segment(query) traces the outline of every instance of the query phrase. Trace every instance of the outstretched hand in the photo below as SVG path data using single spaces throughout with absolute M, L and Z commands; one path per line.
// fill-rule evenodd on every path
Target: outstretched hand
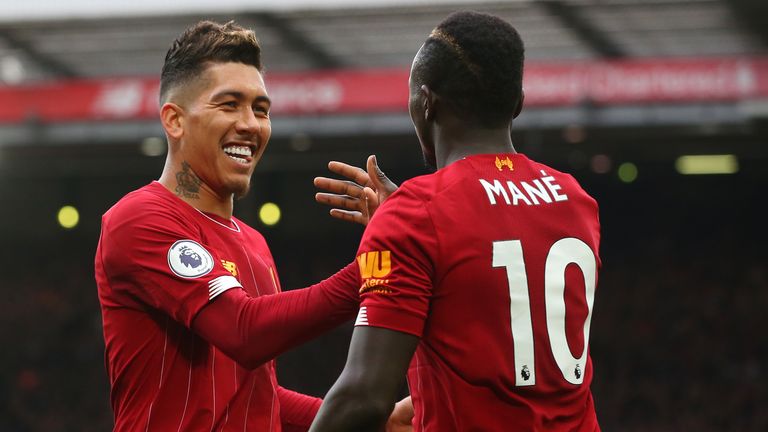
M 316 177 L 313 182 L 316 188 L 327 191 L 316 194 L 315 198 L 317 202 L 331 206 L 330 215 L 339 219 L 366 225 L 382 202 L 398 188 L 378 167 L 375 155 L 370 155 L 367 160 L 366 170 L 340 162 L 334 161 L 329 162 L 328 167 L 330 171 L 348 179 L 344 180 L 322 177 Z

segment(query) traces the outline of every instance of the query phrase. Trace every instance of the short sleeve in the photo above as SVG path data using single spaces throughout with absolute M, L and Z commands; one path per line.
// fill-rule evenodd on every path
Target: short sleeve
M 129 208 L 113 209 L 104 217 L 99 248 L 100 257 L 113 296 L 157 309 L 167 314 L 189 328 L 197 313 L 214 298 L 229 289 L 242 286 L 223 265 L 215 250 L 204 241 L 200 228 L 172 210 L 150 206 L 142 211 L 133 211 Z
M 434 227 L 424 201 L 417 192 L 405 184 L 383 204 L 366 229 L 357 256 L 361 280 L 361 305 L 355 325 L 381 327 L 421 336 L 426 318 L 432 293 L 432 284 L 437 243 Z

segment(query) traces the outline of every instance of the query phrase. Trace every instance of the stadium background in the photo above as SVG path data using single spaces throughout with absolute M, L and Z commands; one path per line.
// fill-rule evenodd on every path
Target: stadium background
M 273 114 L 273 138 L 255 174 L 252 193 L 236 204 L 236 214 L 263 232 L 273 250 L 284 289 L 301 287 L 321 279 L 352 259 L 362 228 L 331 219 L 313 199 L 312 177 L 326 174 L 325 163 L 332 159 L 360 164 L 373 152 L 396 183 L 423 173 L 419 149 L 402 102 L 408 65 L 427 33 L 450 11 L 467 8 L 500 14 L 519 28 L 527 47 L 526 87 L 530 103 L 512 130 L 516 149 L 575 176 L 600 203 L 603 233 L 601 273 L 590 342 L 596 373 L 593 390 L 604 431 L 768 431 L 767 338 L 768 274 L 764 196 L 768 178 L 768 11 L 763 0 L 521 0 L 504 2 L 288 0 L 273 4 L 235 0 L 175 2 L 165 6 L 142 0 L 93 7 L 94 2 L 75 0 L 68 2 L 1 2 L 0 7 L 0 284 L 0 431 L 104 431 L 111 426 L 100 322 L 92 265 L 101 214 L 127 192 L 158 177 L 165 157 L 161 129 L 152 116 L 153 90 L 167 45 L 185 27 L 201 18 L 232 19 L 255 30 L 263 43 L 268 84 L 278 107 Z M 282 385 L 321 396 L 342 368 L 351 326 L 347 326 L 282 356 L 278 364 Z M 680 155 L 732 155 L 724 168 L 737 172 L 717 175 L 681 175 Z M 77 227 L 64 230 L 56 220 L 59 208 L 74 205 L 81 215 Z M 259 220 L 259 207 L 274 201 L 283 211 L 278 225 L 268 226 Z

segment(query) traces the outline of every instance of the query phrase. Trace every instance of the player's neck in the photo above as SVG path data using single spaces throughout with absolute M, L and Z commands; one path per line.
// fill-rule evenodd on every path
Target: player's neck
M 233 194 L 226 197 L 220 197 L 191 170 L 188 164 L 182 162 L 180 167 L 167 161 L 159 181 L 164 187 L 179 198 L 200 211 L 216 215 L 228 220 L 232 220 L 233 210 Z
M 450 129 L 446 128 L 438 133 L 435 147 L 437 167 L 441 168 L 465 157 L 480 154 L 507 153 L 517 153 L 512 143 L 509 128 L 496 128 L 492 129 L 476 128 L 472 129 L 459 127 Z

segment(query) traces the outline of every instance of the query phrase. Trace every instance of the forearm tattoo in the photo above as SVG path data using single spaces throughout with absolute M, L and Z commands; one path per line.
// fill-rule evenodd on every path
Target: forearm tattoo
M 199 199 L 199 193 L 201 181 L 191 169 L 189 164 L 184 160 L 182 163 L 182 170 L 176 173 L 177 186 L 175 190 L 176 195 L 180 197 L 194 199 Z

